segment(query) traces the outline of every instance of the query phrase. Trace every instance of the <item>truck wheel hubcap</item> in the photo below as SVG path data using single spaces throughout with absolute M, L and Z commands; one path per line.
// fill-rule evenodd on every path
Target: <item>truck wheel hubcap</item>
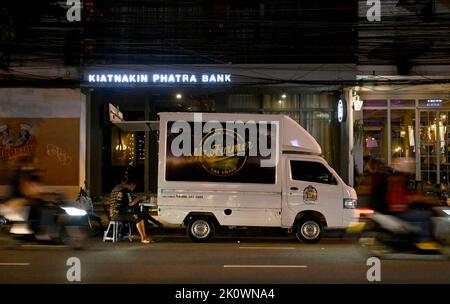
M 317 238 L 320 233 L 320 228 L 318 224 L 316 222 L 312 221 L 308 221 L 304 223 L 303 224 L 300 230 L 303 237 L 307 239 L 313 239 Z
M 193 235 L 197 238 L 203 238 L 207 237 L 210 231 L 210 229 L 209 225 L 206 221 L 202 220 L 197 220 L 192 226 L 191 231 Z

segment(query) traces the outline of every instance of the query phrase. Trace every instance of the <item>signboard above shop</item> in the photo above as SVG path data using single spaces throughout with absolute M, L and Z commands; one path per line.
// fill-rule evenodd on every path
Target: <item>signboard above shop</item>
M 90 73 L 86 75 L 89 83 L 119 84 L 174 84 L 221 83 L 231 83 L 232 81 L 231 74 L 219 73 L 160 73 Z
M 441 108 L 448 107 L 448 100 L 437 98 L 431 98 L 429 99 L 420 99 L 419 102 L 419 107 L 424 108 Z
M 111 104 L 108 105 L 109 112 L 109 116 L 110 122 L 119 122 L 123 121 L 123 115 L 118 108 Z
M 82 87 L 126 87 L 175 86 L 206 87 L 213 86 L 218 87 L 251 84 L 263 85 L 268 84 L 277 86 L 284 85 L 297 86 L 310 86 L 310 83 L 305 84 L 299 83 L 298 75 L 303 75 L 301 82 L 316 82 L 329 88 L 328 82 L 339 81 L 353 81 L 356 77 L 355 69 L 352 65 L 330 64 L 326 65 L 308 64 L 267 64 L 263 65 L 251 64 L 187 64 L 165 65 L 108 65 L 85 68 L 83 74 Z
M 443 100 L 439 99 L 429 99 L 427 100 L 426 101 L 426 106 L 429 107 L 442 107 Z

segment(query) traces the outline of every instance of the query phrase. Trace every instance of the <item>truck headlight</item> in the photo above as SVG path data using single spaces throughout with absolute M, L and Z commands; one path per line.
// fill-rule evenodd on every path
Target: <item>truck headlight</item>
M 357 208 L 357 199 L 353 199 L 345 198 L 343 201 L 343 207 L 346 209 L 353 209 Z

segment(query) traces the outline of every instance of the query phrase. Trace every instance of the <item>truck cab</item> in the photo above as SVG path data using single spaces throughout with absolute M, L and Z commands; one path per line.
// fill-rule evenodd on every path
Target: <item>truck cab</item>
M 356 207 L 357 198 L 356 193 L 353 189 L 345 184 L 339 176 L 322 157 L 311 155 L 288 155 L 283 156 L 285 168 L 284 177 L 282 211 L 282 227 L 292 227 L 297 238 L 302 241 L 308 243 L 313 243 L 321 239 L 324 228 L 344 228 L 350 225 L 358 215 L 353 211 Z

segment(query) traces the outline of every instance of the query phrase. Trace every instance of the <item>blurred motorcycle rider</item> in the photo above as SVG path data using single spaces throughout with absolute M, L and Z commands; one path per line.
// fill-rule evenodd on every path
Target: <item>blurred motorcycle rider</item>
M 5 203 L 4 210 L 7 214 L 18 214 L 25 220 L 29 222 L 29 234 L 37 231 L 42 214 L 42 205 L 41 200 L 45 197 L 45 193 L 42 187 L 41 178 L 41 170 L 33 166 L 29 158 L 24 157 L 24 158 L 19 159 L 14 169 L 14 174 L 12 178 L 11 185 L 10 199 Z
M 437 245 L 433 242 L 431 221 L 432 213 L 427 207 L 427 201 L 423 195 L 419 193 L 411 193 L 408 188 L 408 181 L 410 180 L 413 170 L 408 160 L 397 159 L 393 161 L 393 165 L 394 173 L 387 178 L 387 185 L 386 198 L 388 205 L 388 212 L 393 215 L 414 224 L 419 228 L 415 236 L 416 245 L 418 248 L 435 246 Z

